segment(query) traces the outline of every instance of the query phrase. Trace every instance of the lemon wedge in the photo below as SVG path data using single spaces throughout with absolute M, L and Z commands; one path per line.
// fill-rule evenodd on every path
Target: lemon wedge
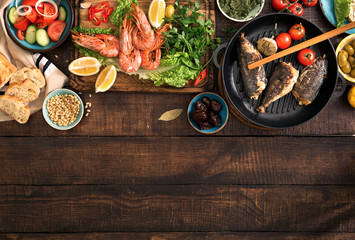
M 164 0 L 153 0 L 150 4 L 148 14 L 148 16 L 150 23 L 153 27 L 158 28 L 162 23 L 165 16 L 165 9 L 166 5 Z
M 95 74 L 99 72 L 101 65 L 99 61 L 96 58 L 92 57 L 83 57 L 76 59 L 71 62 L 68 67 L 69 71 L 74 74 L 80 76 L 90 76 Z
M 100 92 L 104 92 L 111 88 L 111 87 L 114 83 L 116 79 L 117 74 L 116 69 L 114 65 L 110 65 L 106 67 L 101 71 L 96 80 L 95 87 L 95 91 L 96 93 Z

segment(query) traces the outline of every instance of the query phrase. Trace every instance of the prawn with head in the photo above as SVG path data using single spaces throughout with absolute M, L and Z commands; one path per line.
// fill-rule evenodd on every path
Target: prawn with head
M 154 31 L 153 31 L 143 10 L 139 8 L 136 4 L 132 3 L 133 12 L 131 14 L 135 20 L 136 26 L 132 33 L 132 40 L 134 47 L 140 50 L 146 50 L 151 49 L 154 47 L 155 43 L 155 36 Z

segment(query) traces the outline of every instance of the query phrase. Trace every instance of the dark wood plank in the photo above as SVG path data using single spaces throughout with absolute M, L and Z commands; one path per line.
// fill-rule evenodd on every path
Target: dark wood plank
M 81 122 L 74 128 L 68 131 L 60 131 L 53 129 L 45 122 L 41 111 L 32 115 L 31 116 L 28 123 L 21 125 L 13 121 L 0 123 L 0 136 L 183 136 L 202 135 L 194 130 L 188 123 L 186 111 L 189 103 L 194 95 L 166 94 L 120 93 L 107 92 L 99 94 L 81 94 L 84 103 L 90 102 L 92 105 L 89 117 L 84 116 Z M 300 126 L 288 129 L 263 131 L 250 127 L 242 123 L 231 114 L 225 129 L 214 135 L 223 136 L 277 135 L 350 135 L 355 134 L 355 114 L 354 110 L 347 102 L 345 95 L 340 98 L 331 100 L 329 104 L 316 117 Z M 184 110 L 180 117 L 170 122 L 164 122 L 157 120 L 163 112 L 181 107 Z
M 62 239 L 79 240 L 123 240 L 182 240 L 180 239 L 189 240 L 200 240 L 204 239 L 211 240 L 233 240 L 231 239 L 246 240 L 253 239 L 266 240 L 270 239 L 275 240 L 282 240 L 286 239 L 293 240 L 305 240 L 303 239 L 315 240 L 319 239 L 326 240 L 349 240 L 355 238 L 355 233 L 301 233 L 263 232 L 174 232 L 164 233 L 160 232 L 146 233 L 124 232 L 117 232 L 115 233 L 75 233 L 65 234 L 67 233 L 59 234 L 0 234 L 0 239 L 13 240 L 39 240 L 43 239 L 58 240 Z
M 355 187 L 327 186 L 252 186 L 247 187 L 231 185 L 227 186 L 189 185 L 134 186 L 114 185 L 81 185 L 79 186 L 0 186 L 0 220 L 1 232 L 5 233 L 74 232 L 100 232 L 133 231 L 137 232 L 174 231 L 266 231 L 277 232 L 281 231 L 312 232 L 355 232 L 355 227 L 349 222 L 354 221 L 355 202 L 354 193 Z
M 0 146 L 2 158 L 0 172 L 0 185 L 19 184 L 24 185 L 91 184 L 319 184 L 341 184 L 346 185 L 355 183 L 355 167 L 354 163 L 355 155 L 355 137 L 304 138 L 270 137 L 260 138 L 253 137 L 235 138 L 202 138 L 198 137 L 168 138 L 107 138 L 0 138 Z

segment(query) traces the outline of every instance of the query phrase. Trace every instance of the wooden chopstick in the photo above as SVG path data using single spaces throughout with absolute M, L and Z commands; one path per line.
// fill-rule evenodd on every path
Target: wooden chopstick
M 351 23 L 345 25 L 315 37 L 303 42 L 284 50 L 255 62 L 248 65 L 248 69 L 250 70 L 277 59 L 290 54 L 296 52 L 305 48 L 311 46 L 328 39 L 338 35 L 350 29 L 355 28 L 355 22 L 351 22 Z

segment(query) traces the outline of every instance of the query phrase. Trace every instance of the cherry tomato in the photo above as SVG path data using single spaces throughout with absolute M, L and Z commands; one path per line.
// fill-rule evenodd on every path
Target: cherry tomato
M 106 8 L 104 11 L 106 12 L 107 16 L 110 16 L 111 15 L 113 11 L 113 7 L 108 7 L 110 8 Z
M 103 11 L 102 12 L 102 21 L 103 23 L 107 23 L 108 21 L 108 15 L 107 15 L 105 10 Z
M 311 7 L 316 5 L 318 1 L 319 0 L 302 0 L 303 4 L 308 7 Z
M 206 68 L 202 71 L 201 72 L 196 79 L 194 83 L 194 87 L 195 87 L 205 79 L 207 75 L 207 68 Z
M 94 9 L 92 5 L 91 5 L 88 10 L 88 20 L 91 21 L 93 20 L 94 16 Z
M 313 63 L 315 59 L 315 53 L 310 49 L 307 48 L 302 50 L 298 53 L 298 61 L 303 65 L 309 65 Z
M 35 23 L 35 25 L 36 25 L 38 29 L 47 27 L 48 24 L 45 22 L 44 23 L 44 19 L 43 17 L 39 17 L 39 19 L 38 17 Z
M 102 23 L 101 22 L 95 15 L 93 18 L 93 20 L 92 20 L 94 25 L 98 26 Z
M 303 8 L 301 4 L 297 3 L 293 3 L 293 4 L 289 6 L 287 10 L 288 12 L 293 14 L 295 15 L 302 16 L 303 14 Z
M 305 28 L 301 25 L 303 24 L 297 24 L 293 25 L 289 30 L 289 33 L 292 39 L 295 40 L 299 40 L 305 36 Z
M 66 22 L 58 20 L 57 20 L 53 22 L 52 22 L 48 27 L 47 31 L 48 35 L 52 41 L 57 42 L 60 38 L 66 26 Z
M 286 8 L 289 4 L 289 0 L 272 0 L 272 5 L 275 10 L 280 11 Z
M 26 15 L 26 18 L 32 22 L 32 23 L 36 23 L 35 22 L 37 19 L 37 12 L 33 7 L 30 13 Z
M 104 2 L 102 2 L 97 5 L 94 7 L 94 11 L 95 13 L 103 11 L 104 9 L 109 7 L 109 3 L 106 1 Z
M 291 0 L 289 1 L 293 3 L 299 1 L 297 0 Z
M 275 40 L 279 49 L 284 49 L 288 48 L 291 44 L 292 40 L 291 41 L 291 36 L 287 33 L 282 33 L 278 36 L 277 36 L 276 40 Z
M 25 38 L 25 31 L 17 30 L 17 36 L 20 40 L 24 40 Z
M 45 22 L 48 24 L 52 23 L 58 16 L 58 10 L 56 14 L 55 13 L 55 9 L 53 5 L 45 2 L 44 5 L 44 13 L 45 15 L 49 15 L 48 17 L 44 16 L 43 17 Z
M 24 31 L 28 28 L 27 27 L 32 23 L 24 16 L 20 16 L 16 21 L 14 24 L 14 27 L 19 30 Z

